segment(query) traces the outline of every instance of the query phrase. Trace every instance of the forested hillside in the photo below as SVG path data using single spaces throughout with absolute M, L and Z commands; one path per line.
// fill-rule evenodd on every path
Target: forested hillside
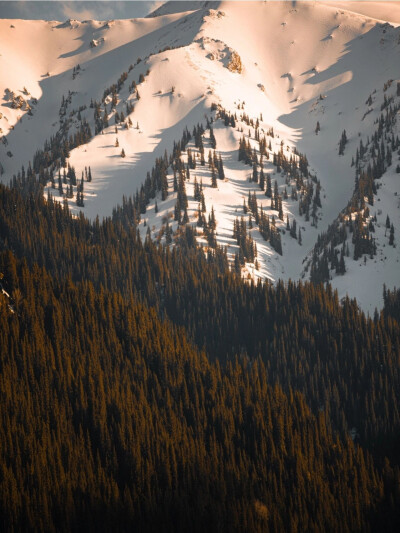
M 175 248 L 157 246 L 148 239 L 142 243 L 135 228 L 120 220 L 94 221 L 73 218 L 68 210 L 39 193 L 26 193 L 0 186 L 1 359 L 0 364 L 2 419 L 0 443 L 0 510 L 3 530 L 76 531 L 396 531 L 399 526 L 399 375 L 400 361 L 399 294 L 385 291 L 385 309 L 371 320 L 360 312 L 355 301 L 340 302 L 331 288 L 298 283 L 271 285 L 245 283 L 229 269 L 222 248 L 205 255 L 196 245 L 189 227 Z

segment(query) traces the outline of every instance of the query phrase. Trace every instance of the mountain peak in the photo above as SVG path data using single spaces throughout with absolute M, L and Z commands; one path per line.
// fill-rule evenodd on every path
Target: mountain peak
M 220 2 L 218 1 L 204 1 L 190 0 L 186 1 L 172 0 L 164 3 L 148 15 L 146 18 L 154 18 L 160 16 L 169 15 L 178 13 L 182 13 L 190 11 L 194 11 L 202 9 L 215 9 L 219 6 Z

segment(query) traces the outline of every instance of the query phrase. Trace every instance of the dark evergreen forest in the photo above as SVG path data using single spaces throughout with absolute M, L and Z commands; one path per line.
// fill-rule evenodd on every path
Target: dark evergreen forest
M 79 219 L 35 189 L 0 186 L 0 503 L 0 527 L 2 531 L 154 531 L 345 532 L 362 531 L 397 532 L 400 528 L 400 292 L 384 290 L 384 310 L 371 318 L 364 315 L 353 300 L 340 301 L 329 285 L 294 283 L 273 285 L 244 283 L 230 268 L 223 249 L 204 251 L 196 246 L 192 228 L 186 226 L 177 245 L 171 248 L 140 240 L 137 228 L 116 211 L 113 218 L 90 222 L 81 215 Z

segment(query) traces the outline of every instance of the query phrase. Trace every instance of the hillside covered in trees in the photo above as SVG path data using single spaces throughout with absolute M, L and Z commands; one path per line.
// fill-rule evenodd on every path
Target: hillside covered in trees
M 73 531 L 396 531 L 399 526 L 399 481 L 400 293 L 385 291 L 385 309 L 368 319 L 350 299 L 341 304 L 329 286 L 294 283 L 271 286 L 244 282 L 230 270 L 222 248 L 205 253 L 197 247 L 189 226 L 175 248 L 156 246 L 149 238 L 142 242 L 135 227 L 120 219 L 90 222 L 82 216 L 74 218 L 67 209 L 38 193 L 22 193 L 17 183 L 14 188 L 0 187 L 0 344 L 0 366 L 2 418 L 0 442 L 0 517 L 2 530 Z

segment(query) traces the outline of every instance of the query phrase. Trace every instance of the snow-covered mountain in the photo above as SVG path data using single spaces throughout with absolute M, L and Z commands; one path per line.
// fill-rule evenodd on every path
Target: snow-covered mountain
M 328 2 L 221 2 L 168 2 L 146 19 L 105 21 L 61 22 L 14 20 L 0 20 L 0 158 L 3 183 L 31 163 L 50 194 L 91 218 L 111 215 L 115 206 L 130 197 L 141 209 L 140 231 L 162 241 L 177 239 L 185 222 L 195 226 L 199 243 L 224 245 L 244 276 L 278 279 L 330 279 L 341 295 L 355 296 L 368 312 L 382 305 L 382 287 L 400 285 L 400 208 L 400 149 L 398 120 L 400 104 L 400 30 L 397 26 L 398 6 L 394 6 L 392 24 L 387 23 L 387 2 L 368 2 L 367 16 Z

